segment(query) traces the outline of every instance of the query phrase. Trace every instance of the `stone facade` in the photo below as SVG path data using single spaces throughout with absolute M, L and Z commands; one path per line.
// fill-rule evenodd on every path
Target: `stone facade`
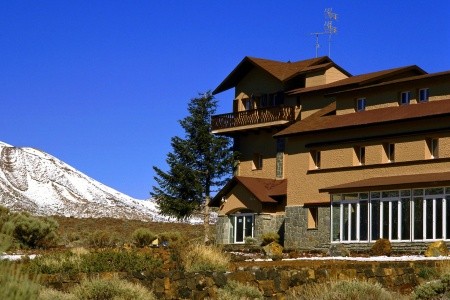
M 273 232 L 279 233 L 281 243 L 284 238 L 284 219 L 285 219 L 284 215 L 275 215 L 263 214 L 255 215 L 255 222 L 254 237 L 258 239 L 259 242 L 262 242 L 261 238 L 264 233 Z
M 302 249 L 309 250 L 320 249 L 322 250 L 328 248 L 330 241 L 330 207 L 317 207 L 317 227 L 313 229 L 308 229 L 308 216 L 307 218 L 308 208 L 301 206 L 287 206 L 285 210 L 286 211 L 285 224 L 285 230 L 284 247 L 290 249 Z
M 229 218 L 227 215 L 219 215 L 216 224 L 216 243 L 219 244 L 227 244 L 231 243 L 230 239 L 230 235 L 231 225 Z

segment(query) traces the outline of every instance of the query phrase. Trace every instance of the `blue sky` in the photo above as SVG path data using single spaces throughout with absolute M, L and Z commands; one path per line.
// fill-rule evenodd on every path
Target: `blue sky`
M 187 116 L 187 102 L 200 93 L 214 89 L 246 55 L 283 61 L 308 59 L 315 56 L 314 37 L 309 33 L 323 30 L 325 8 L 331 8 L 340 16 L 334 23 L 338 30 L 332 41 L 331 59 L 354 75 L 379 70 L 415 64 L 430 72 L 450 70 L 450 29 L 448 22 L 450 15 L 450 1 L 300 1 L 170 1 L 16 1 L 0 2 L 0 140 L 16 146 L 35 147 L 55 156 L 99 181 L 135 198 L 147 199 L 154 183 L 152 165 L 167 169 L 165 158 L 170 148 L 170 137 L 184 134 L 177 121 Z M 231 112 L 233 94 L 229 91 L 217 95 L 219 106 L 218 113 Z M 328 54 L 327 39 L 321 36 L 319 56 Z

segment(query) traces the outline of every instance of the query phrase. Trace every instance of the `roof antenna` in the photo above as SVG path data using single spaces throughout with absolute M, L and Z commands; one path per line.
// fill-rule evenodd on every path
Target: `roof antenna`
M 331 39 L 332 35 L 337 33 L 337 27 L 333 26 L 333 20 L 337 20 L 338 16 L 337 14 L 332 11 L 332 8 L 329 8 L 325 9 L 325 18 L 324 31 L 322 32 L 315 32 L 310 34 L 315 36 L 316 41 L 315 46 L 315 51 L 316 59 L 318 56 L 318 49 L 320 48 L 319 39 L 319 35 L 327 34 L 328 36 L 328 55 L 330 58 L 331 54 Z

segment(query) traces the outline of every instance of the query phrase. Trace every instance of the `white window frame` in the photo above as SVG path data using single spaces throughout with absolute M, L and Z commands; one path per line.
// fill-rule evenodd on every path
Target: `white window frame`
M 411 92 L 409 91 L 403 91 L 402 93 L 401 91 L 400 100 L 400 105 L 406 105 L 410 104 L 411 98 Z
M 241 244 L 245 243 L 245 240 L 246 236 L 245 235 L 246 227 L 247 221 L 246 223 L 246 218 L 251 217 L 252 219 L 252 229 L 251 236 L 253 239 L 254 235 L 254 226 L 255 218 L 253 213 L 240 213 L 231 215 L 233 219 L 234 218 L 233 222 L 234 226 L 233 230 L 234 232 L 233 243 L 236 244 Z M 237 235 L 237 218 L 239 217 L 243 217 L 243 229 L 242 227 L 243 233 L 243 240 L 242 242 L 238 242 L 236 241 Z

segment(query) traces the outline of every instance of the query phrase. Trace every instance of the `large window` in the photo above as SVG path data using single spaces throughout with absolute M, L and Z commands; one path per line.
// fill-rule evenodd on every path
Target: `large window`
M 364 111 L 366 108 L 366 98 L 358 98 L 356 101 L 356 110 L 357 112 Z
M 411 97 L 411 92 L 409 91 L 405 91 L 401 93 L 400 100 L 400 104 L 402 105 L 406 105 L 410 103 Z
M 419 102 L 428 102 L 429 98 L 429 90 L 428 88 L 424 88 L 419 90 Z
M 398 242 L 405 241 L 417 241 L 450 240 L 450 223 L 447 227 L 447 216 L 450 216 L 450 187 L 446 188 L 436 188 L 405 190 L 383 191 L 332 195 L 331 216 L 331 233 L 332 241 L 341 242 L 357 242 L 374 241 L 383 238 Z

